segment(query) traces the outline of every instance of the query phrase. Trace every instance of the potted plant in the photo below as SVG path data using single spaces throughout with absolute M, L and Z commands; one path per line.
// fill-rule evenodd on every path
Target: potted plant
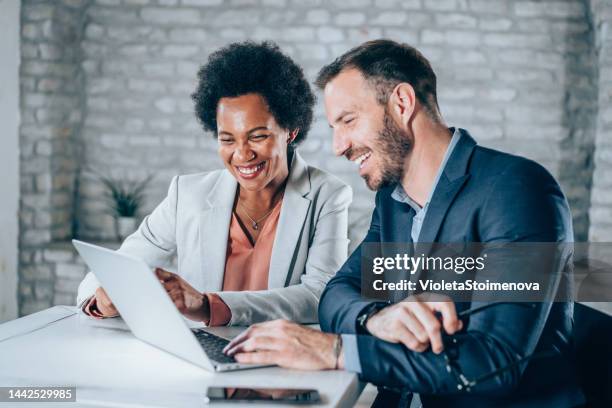
M 144 179 L 140 181 L 124 181 L 102 176 L 99 177 L 108 190 L 108 199 L 115 221 L 116 234 L 121 241 L 135 231 L 137 220 L 136 216 L 143 203 L 145 195 L 144 191 L 152 179 L 153 175 L 149 175 Z

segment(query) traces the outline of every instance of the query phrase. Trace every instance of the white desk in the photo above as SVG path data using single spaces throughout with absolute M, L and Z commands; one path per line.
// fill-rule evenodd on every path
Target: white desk
M 285 369 L 274 367 L 213 374 L 144 343 L 125 330 L 96 327 L 84 321 L 84 316 L 79 316 L 72 307 L 57 306 L 38 313 L 0 325 L 0 386 L 77 386 L 77 403 L 63 403 L 69 407 L 112 406 L 117 407 L 204 407 L 203 397 L 207 386 L 257 387 L 274 388 L 289 387 L 318 389 L 322 399 L 321 407 L 351 407 L 356 402 L 362 389 L 356 375 L 342 371 L 311 372 Z M 240 332 L 243 328 L 218 328 L 211 331 L 228 338 Z M 18 403 L 19 407 L 41 407 L 40 403 Z M 55 402 L 44 406 L 58 406 Z M 9 406 L 0 402 L 0 407 Z M 240 406 L 234 402 L 229 406 Z

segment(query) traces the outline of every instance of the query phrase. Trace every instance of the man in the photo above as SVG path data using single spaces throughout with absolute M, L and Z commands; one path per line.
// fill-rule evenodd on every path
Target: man
M 370 189 L 378 191 L 370 228 L 363 242 L 327 286 L 318 305 L 322 333 L 283 320 L 252 326 L 232 342 L 226 350 L 240 362 L 275 363 L 285 367 L 308 369 L 344 369 L 359 373 L 361 379 L 385 387 L 375 402 L 381 406 L 408 405 L 410 393 L 419 393 L 424 406 L 575 406 L 582 403 L 582 395 L 576 384 L 569 358 L 572 323 L 572 304 L 568 302 L 534 304 L 530 307 L 519 307 L 515 304 L 499 304 L 472 315 L 469 320 L 457 316 L 476 304 L 428 301 L 426 294 L 412 295 L 408 301 L 392 304 L 362 298 L 361 257 L 364 246 L 370 243 L 401 242 L 572 242 L 573 236 L 569 207 L 557 183 L 547 171 L 532 161 L 478 146 L 466 130 L 447 128 L 440 113 L 436 96 L 436 77 L 428 61 L 414 48 L 385 39 L 365 43 L 351 50 L 320 71 L 316 84 L 324 91 L 326 114 L 333 131 L 335 153 L 357 163 L 361 174 Z M 533 353 L 555 349 L 554 356 L 521 363 Z M 499 373 L 466 387 L 462 380 L 480 377 L 500 369 Z M 452 371 L 448 362 L 450 350 L 445 350 L 446 338 L 454 338 Z

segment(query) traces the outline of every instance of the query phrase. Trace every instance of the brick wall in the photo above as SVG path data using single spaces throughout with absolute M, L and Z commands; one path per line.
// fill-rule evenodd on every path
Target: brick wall
M 91 171 L 137 180 L 150 173 L 156 174 L 145 212 L 162 199 L 172 175 L 219 168 L 215 139 L 203 133 L 195 119 L 189 94 L 195 89 L 195 72 L 212 51 L 232 41 L 273 39 L 303 66 L 311 80 L 325 62 L 367 39 L 386 37 L 410 43 L 423 51 L 438 72 L 441 109 L 449 124 L 468 128 L 480 143 L 530 157 L 544 164 L 561 182 L 572 206 L 577 240 L 585 240 L 589 234 L 589 218 L 601 220 L 590 232 L 593 237 L 612 205 L 605 197 L 605 167 L 610 155 L 605 153 L 605 132 L 609 130 L 610 94 L 601 95 L 607 85 L 600 44 L 604 34 L 603 1 L 589 0 L 542 1 L 504 0 L 85 0 L 41 1 L 25 0 L 23 9 L 22 126 L 22 175 L 26 175 L 22 189 L 22 314 L 54 302 L 48 288 L 55 287 L 56 271 L 53 262 L 44 260 L 47 243 L 69 236 L 72 219 L 74 232 L 86 239 L 105 240 L 114 238 L 114 225 L 100 194 L 104 191 Z M 299 151 L 312 163 L 337 174 L 352 185 L 356 195 L 351 211 L 354 238 L 358 237 L 367 223 L 373 197 L 348 161 L 332 158 L 331 136 L 319 102 L 313 130 Z M 79 181 L 77 202 L 71 202 L 75 176 Z M 597 149 L 595 175 L 593 179 L 593 152 Z M 62 47 L 48 46 L 60 42 Z
M 80 67 L 81 58 L 80 51 L 81 36 L 85 22 L 84 13 L 87 2 L 75 0 L 49 2 L 22 1 L 22 14 L 20 86 L 21 92 L 20 161 L 21 194 L 20 199 L 20 263 L 19 292 L 20 314 L 26 314 L 49 306 L 54 303 L 55 276 L 49 265 L 42 263 L 44 248 L 52 242 L 71 238 L 74 215 L 75 180 L 79 163 L 79 140 L 84 111 L 83 78 Z
M 354 45 L 371 38 L 388 37 L 408 42 L 422 49 L 439 72 L 441 108 L 450 124 L 469 128 L 481 143 L 532 157 L 547 166 L 561 180 L 572 203 L 578 240 L 587 238 L 590 178 L 596 104 L 594 73 L 593 34 L 586 4 L 581 1 L 541 2 L 517 1 L 262 1 L 103 1 L 95 1 L 88 9 L 83 47 L 87 114 L 83 126 L 84 163 L 94 169 L 124 177 L 139 178 L 150 172 L 157 174 L 149 205 L 161 199 L 172 174 L 218 168 L 216 145 L 209 135 L 203 134 L 193 116 L 189 94 L 194 88 L 195 72 L 211 51 L 231 41 L 274 39 L 305 68 L 311 79 L 322 64 Z M 320 106 L 316 124 L 301 150 L 312 163 L 339 174 L 356 189 L 356 214 L 367 213 L 372 197 L 349 163 L 331 159 L 330 135 Z M 107 239 L 114 235 L 112 217 L 103 214 L 105 204 L 100 201 L 101 185 L 86 174 L 81 185 L 80 233 L 86 238 Z
M 598 81 L 598 104 L 599 108 L 596 119 L 596 129 L 593 179 L 591 194 L 589 242 L 612 242 L 612 5 L 609 1 L 601 0 L 591 0 L 594 19 L 595 49 L 599 68 Z M 607 249 L 608 245 L 593 245 L 590 250 L 590 257 L 612 264 L 612 253 Z M 599 283 L 601 288 L 609 288 L 611 284 L 609 275 L 604 274 L 593 279 Z M 605 311 L 612 315 L 612 303 L 593 303 L 589 305 Z
M 589 240 L 596 242 L 612 242 L 612 236 L 612 3 L 603 1 L 592 1 L 595 16 L 596 50 L 598 59 L 599 73 L 598 93 L 599 107 L 597 118 L 595 165 L 593 177 L 593 187 L 591 196 L 592 204 L 590 211 L 591 226 L 589 232 Z

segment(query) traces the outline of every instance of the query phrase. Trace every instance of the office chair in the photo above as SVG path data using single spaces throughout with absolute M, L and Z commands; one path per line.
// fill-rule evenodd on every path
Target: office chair
M 612 407 L 612 317 L 606 314 L 576 302 L 574 308 L 574 341 L 577 372 L 587 400 L 586 407 Z

